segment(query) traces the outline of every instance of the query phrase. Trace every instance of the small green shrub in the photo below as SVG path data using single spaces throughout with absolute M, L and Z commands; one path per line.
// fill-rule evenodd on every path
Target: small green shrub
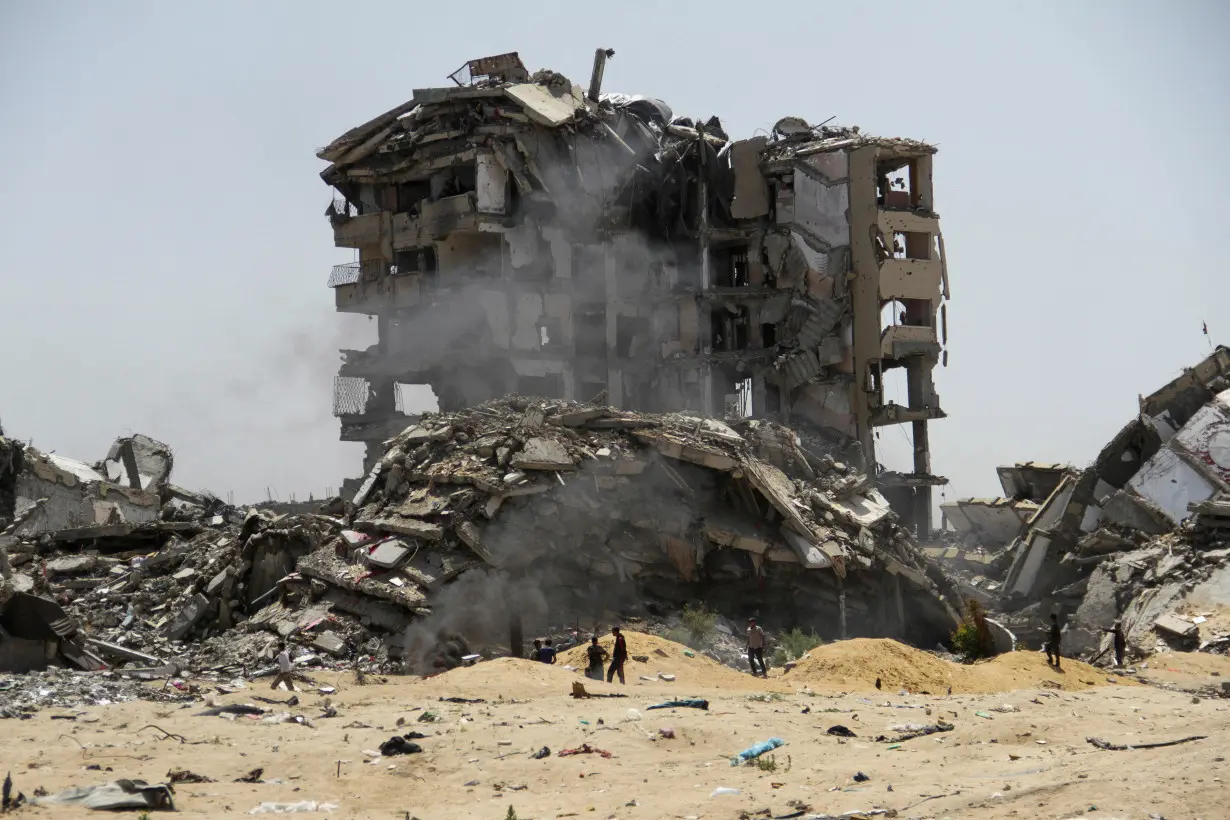
M 684 607 L 681 616 L 683 626 L 694 640 L 700 641 L 706 639 L 715 629 L 718 617 L 716 613 L 707 609 L 703 603 L 698 605 L 689 604 Z
M 777 764 L 775 755 L 762 755 L 754 760 L 758 769 L 763 772 L 777 772 Z
M 985 611 L 977 599 L 969 599 L 966 604 L 966 609 L 961 625 L 951 634 L 950 638 L 954 651 L 970 662 L 994 654 L 993 640 L 985 620 Z
M 774 654 L 774 665 L 782 665 L 788 660 L 797 660 L 811 650 L 821 645 L 823 640 L 813 631 L 808 633 L 796 626 L 791 630 L 781 635 L 778 641 L 779 647 L 777 652 L 784 652 L 788 657 L 779 664 L 776 659 L 778 654 Z
M 769 665 L 773 667 L 781 667 L 791 660 L 785 649 L 784 649 L 779 646 L 770 656 Z
M 518 820 L 517 814 L 513 806 L 510 805 L 505 816 L 504 820 Z

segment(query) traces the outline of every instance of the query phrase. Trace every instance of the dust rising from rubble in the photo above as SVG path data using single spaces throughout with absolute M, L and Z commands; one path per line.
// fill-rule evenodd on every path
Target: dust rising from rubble
M 403 662 L 408 673 L 424 675 L 459 666 L 462 658 L 449 644 L 460 640 L 465 646 L 467 655 L 471 645 L 505 643 L 509 638 L 510 617 L 515 616 L 534 624 L 544 623 L 552 612 L 543 593 L 542 574 L 515 580 L 500 571 L 479 569 L 466 574 L 440 592 L 431 602 L 431 614 L 409 626 L 403 638 Z

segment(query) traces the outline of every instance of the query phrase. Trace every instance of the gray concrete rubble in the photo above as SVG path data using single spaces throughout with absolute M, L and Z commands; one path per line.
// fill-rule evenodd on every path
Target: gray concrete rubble
M 1143 655 L 1171 647 L 1224 653 L 1230 650 L 1230 619 L 1221 615 L 1230 598 L 1230 349 L 1218 347 L 1210 356 L 1149 396 L 1141 396 L 1138 412 L 1086 468 L 1032 462 L 999 468 L 1005 498 L 960 500 L 941 506 L 947 527 L 940 543 L 927 544 L 926 555 L 956 575 L 963 594 L 996 609 L 1007 626 L 1027 641 L 1040 642 L 1050 612 L 1058 612 L 1065 625 L 1065 651 L 1107 660 L 1113 655 L 1110 630 L 1118 620 L 1132 652 Z
M 405 102 L 345 132 L 317 153 L 333 198 L 326 210 L 336 247 L 354 250 L 355 261 L 335 266 L 328 279 L 338 311 L 375 316 L 380 341 L 365 350 L 344 350 L 333 398 L 343 440 L 367 443 L 367 470 L 384 455 L 383 442 L 406 425 L 405 386 L 432 390 L 446 413 L 512 393 L 568 400 L 593 400 L 631 411 L 692 411 L 701 415 L 769 418 L 858 444 L 860 470 L 875 464 L 876 428 L 909 423 L 915 452 L 912 471 L 881 487 L 908 526 L 924 533 L 931 529 L 931 489 L 947 480 L 931 474 L 928 422 L 946 417 L 931 374 L 947 358 L 948 270 L 933 186 L 935 147 L 915 139 L 876 137 L 855 126 L 814 125 L 792 115 L 765 125 L 763 136 L 732 137 L 717 116 L 687 117 L 655 97 L 609 92 L 614 51 L 598 48 L 587 88 L 552 70 L 529 71 L 516 52 L 470 60 L 439 87 L 416 88 Z M 560 463 L 528 442 L 520 454 L 527 468 Z M 885 395 L 891 375 L 904 376 L 903 405 Z
M 813 455 L 790 430 L 766 421 L 742 419 L 732 424 L 685 414 L 648 414 L 565 401 L 511 397 L 449 414 L 430 414 L 391 439 L 355 499 L 353 526 L 366 540 L 339 539 L 298 564 L 301 573 L 395 603 L 427 617 L 410 625 L 410 643 L 423 640 L 420 630 L 442 629 L 474 641 L 507 637 L 509 615 L 521 615 L 516 599 L 530 590 L 527 619 L 600 626 L 607 611 L 644 615 L 655 604 L 665 609 L 698 598 L 733 616 L 762 614 L 764 622 L 813 628 L 823 637 L 892 636 L 931 646 L 948 635 L 956 621 L 952 589 L 943 575 L 927 567 L 914 543 L 872 481 L 830 457 Z M 474 591 L 468 606 L 486 608 L 483 625 L 444 606 L 452 587 Z

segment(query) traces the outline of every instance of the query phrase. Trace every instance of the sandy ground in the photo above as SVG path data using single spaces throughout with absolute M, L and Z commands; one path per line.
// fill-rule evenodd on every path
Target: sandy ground
M 179 785 L 175 793 L 181 813 L 205 818 L 245 814 L 265 802 L 321 801 L 338 807 L 311 817 L 504 820 L 512 806 L 517 818 L 734 818 L 788 815 L 803 803 L 818 814 L 884 808 L 904 817 L 1051 818 L 1226 818 L 1230 703 L 1130 683 L 1071 661 L 1058 674 L 1036 653 L 1018 653 L 972 667 L 958 667 L 886 641 L 831 644 L 787 675 L 761 681 L 684 653 L 682 646 L 629 634 L 630 653 L 649 656 L 649 663 L 630 662 L 628 686 L 597 684 L 563 668 L 522 661 L 492 661 L 425 680 L 400 678 L 359 686 L 350 675 L 323 674 L 318 683 L 339 689 L 331 697 L 338 716 L 318 719 L 326 696 L 303 692 L 298 712 L 313 718 L 314 726 L 200 716 L 201 703 L 178 707 L 142 702 L 66 711 L 44 710 L 30 720 L 1 722 L 0 769 L 11 770 L 15 787 L 28 794 L 126 777 L 161 782 L 172 767 L 188 768 L 218 782 Z M 1192 686 L 1206 685 L 1230 674 L 1230 660 L 1171 653 L 1165 663 Z M 389 758 L 368 754 L 391 736 L 413 730 L 425 733 L 422 754 Z M 954 731 L 895 743 L 874 741 L 900 724 L 951 721 Z M 731 767 L 730 756 L 771 736 L 787 742 L 770 755 L 774 765 Z M 1207 740 L 1154 750 L 1102 751 L 1085 742 L 1088 735 L 1123 744 L 1168 740 L 1204 734 Z M 664 699 L 695 696 L 709 699 L 710 710 L 645 708 Z M 26 817 L 76 817 L 85 813 L 65 806 L 22 809 Z M 567 694 L 578 679 L 592 692 L 627 694 L 626 698 L 575 700 Z M 259 680 L 243 692 L 219 697 L 222 703 L 252 703 L 252 695 L 273 695 Z M 609 752 L 560 757 L 557 752 L 584 744 Z M 264 784 L 232 782 L 256 767 L 264 768 Z M 826 733 L 841 724 L 859 735 L 851 740 Z M 900 694 L 899 687 L 911 682 L 932 694 Z M 442 697 L 487 699 L 475 704 L 444 702 Z M 545 745 L 553 754 L 538 761 L 529 755 Z M 711 796 L 717 787 L 739 788 L 740 793 Z M 419 722 L 426 710 L 439 715 L 439 722 Z M 675 682 L 639 678 L 674 673 Z M 151 724 L 185 739 L 167 738 Z

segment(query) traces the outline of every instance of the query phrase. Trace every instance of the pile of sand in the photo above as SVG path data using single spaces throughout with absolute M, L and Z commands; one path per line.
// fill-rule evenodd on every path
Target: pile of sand
M 681 644 L 650 634 L 623 630 L 631 657 L 643 656 L 649 659 L 645 663 L 631 659 L 624 668 L 628 683 L 646 683 L 641 677 L 651 677 L 664 684 L 658 674 L 674 675 L 676 680 L 668 684 L 682 687 L 729 689 L 760 691 L 790 691 L 778 681 L 761 679 L 739 672 Z M 558 663 L 575 667 L 581 675 L 587 665 L 586 644 L 560 653 Z M 613 650 L 614 638 L 609 634 L 600 638 L 599 644 L 609 653 Z
M 892 693 L 904 689 L 912 693 L 946 694 L 950 686 L 953 693 L 988 693 L 1047 687 L 1078 690 L 1106 683 L 1106 673 L 1078 661 L 1064 659 L 1062 672 L 1047 665 L 1044 654 L 1036 652 L 1015 652 L 970 665 L 953 663 L 890 639 L 854 639 L 830 644 L 815 649 L 782 679 L 792 683 L 826 691 L 875 691 L 875 680 L 880 678 L 883 692 Z

